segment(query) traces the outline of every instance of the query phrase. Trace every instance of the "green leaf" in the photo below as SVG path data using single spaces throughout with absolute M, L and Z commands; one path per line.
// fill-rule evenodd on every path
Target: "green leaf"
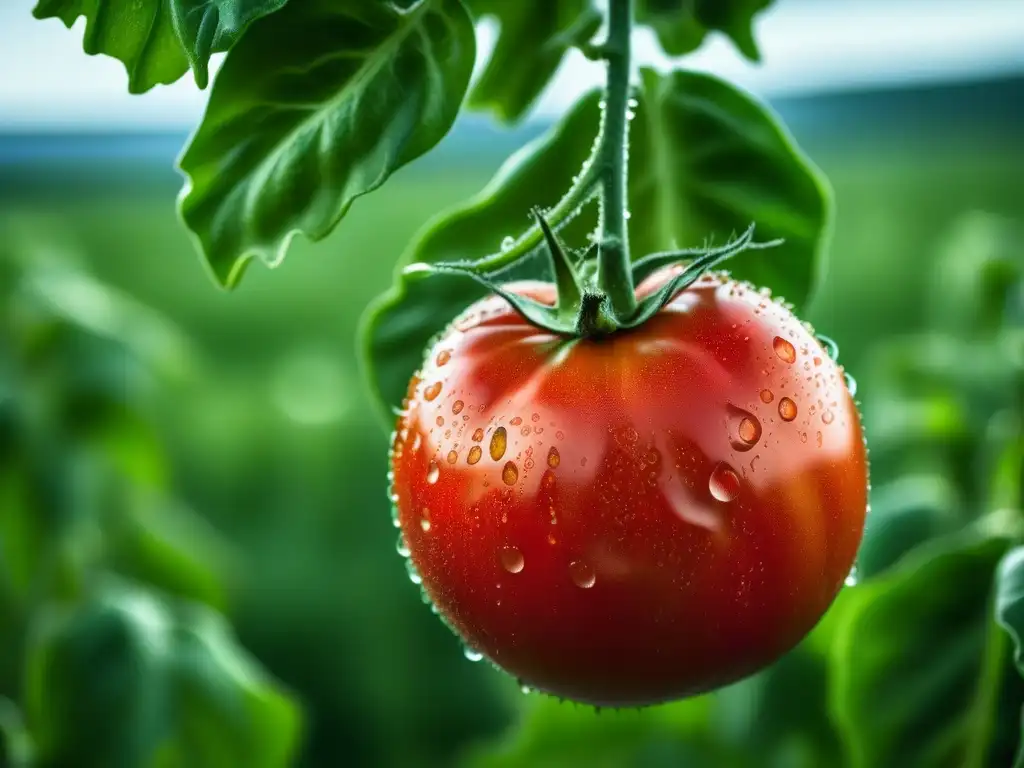
M 466 307 L 487 292 L 479 284 L 457 276 L 438 275 L 425 278 L 403 273 L 407 264 L 454 262 L 496 251 L 506 237 L 525 227 L 535 206 L 552 206 L 579 172 L 590 151 L 599 120 L 598 94 L 594 91 L 578 101 L 563 120 L 509 158 L 482 192 L 468 202 L 442 214 L 426 225 L 399 262 L 394 286 L 369 307 L 362 322 L 363 370 L 384 411 L 401 403 L 411 376 L 420 366 L 427 343 Z M 591 214 L 577 217 L 559 232 L 568 244 L 583 240 L 596 220 Z M 535 246 L 543 240 L 538 229 Z
M 211 768 L 227 765 L 267 768 L 291 765 L 299 742 L 300 714 L 295 703 L 275 686 L 235 641 L 222 617 L 203 607 L 159 598 L 130 584 L 110 580 L 101 585 L 85 604 L 49 611 L 34 629 L 29 640 L 26 674 L 26 718 L 32 732 L 40 765 L 115 768 L 119 766 L 159 766 L 163 768 Z
M 846 612 L 833 649 L 832 707 L 854 768 L 886 766 L 954 766 L 970 768 L 1011 764 L 1016 749 L 1022 694 L 1019 677 L 1013 674 L 1004 633 L 996 625 L 991 614 L 995 568 L 1008 547 L 1007 540 L 970 535 L 939 541 L 904 561 L 897 569 L 850 590 L 854 603 Z
M 250 23 L 283 7 L 288 0 L 170 0 L 175 28 L 199 87 L 206 88 L 209 81 L 208 66 L 211 53 L 228 51 L 240 38 Z
M 772 0 L 637 0 L 637 21 L 652 28 L 665 52 L 672 56 L 679 56 L 692 52 L 701 46 L 707 34 L 712 31 L 720 31 L 729 37 L 744 56 L 753 61 L 760 61 L 760 55 L 752 30 L 754 17 L 772 4 Z
M 927 295 L 928 301 L 929 327 L 961 338 L 988 339 L 1005 323 L 1013 286 L 1024 279 L 1024 249 L 1021 244 L 1019 228 L 1010 220 L 980 211 L 972 211 L 958 218 L 941 239 L 942 245 L 936 263 L 929 276 L 931 285 Z M 954 366 L 952 372 L 968 373 L 972 365 Z
M 83 44 L 84 53 L 91 55 L 102 54 L 119 59 L 125 66 L 128 76 L 128 91 L 133 94 L 144 93 L 156 85 L 175 83 L 188 69 L 188 60 L 174 27 L 172 3 L 164 0 L 143 0 L 131 3 L 112 0 L 39 0 L 32 13 L 37 19 L 58 18 L 70 29 L 79 16 L 85 16 L 86 22 Z
M 783 244 L 764 253 L 753 253 L 730 261 L 729 270 L 736 277 L 774 290 L 799 307 L 806 302 L 821 275 L 832 210 L 831 193 L 823 176 L 800 151 L 769 109 L 724 81 L 708 75 L 678 70 L 663 76 L 648 68 L 642 72 L 643 90 L 630 134 L 629 189 L 631 247 L 636 257 L 653 252 L 697 245 L 709 239 L 721 244 L 754 224 L 760 240 L 783 239 Z
M 570 47 L 587 41 L 598 31 L 602 18 L 590 0 L 562 0 L 555 4 L 548 0 L 473 0 L 471 10 L 480 15 L 496 17 L 500 25 L 500 34 L 487 64 L 470 93 L 468 106 L 474 109 L 490 111 L 505 122 L 517 122 L 534 103 L 554 75 Z
M 280 263 L 293 236 L 301 232 L 318 241 L 338 224 L 356 198 L 381 186 L 393 172 L 431 149 L 449 130 L 459 110 L 475 61 L 475 38 L 472 20 L 460 0 L 424 0 L 407 11 L 388 3 L 353 0 L 296 0 L 274 15 L 255 22 L 228 55 L 215 81 L 205 116 L 178 164 L 188 178 L 180 200 L 180 213 L 217 279 L 228 287 L 236 285 L 250 259 L 256 255 L 272 267 Z
M 24 727 L 20 713 L 14 703 L 0 695 L 0 768 L 26 768 L 30 765 L 31 741 L 29 736 Z
M 862 580 L 871 578 L 895 566 L 909 553 L 919 546 L 933 539 L 955 532 L 963 522 L 960 499 L 956 487 L 948 477 L 940 474 L 908 474 L 876 489 L 872 495 L 871 511 L 866 518 L 864 534 L 857 558 L 858 575 Z
M 998 568 L 996 601 L 995 610 L 997 623 L 1011 636 L 1014 648 L 1014 661 L 1019 674 L 1024 675 L 1024 547 L 1016 547 L 1005 556 Z M 1024 742 L 1018 746 L 1013 766 L 1017 768 L 1024 766 Z M 1018 702 L 1015 709 L 1020 712 L 1021 708 Z M 1023 718 L 1018 718 L 1018 723 L 1024 722 Z
M 287 0 L 140 0 L 131 3 L 114 0 L 39 0 L 33 12 L 37 19 L 58 18 L 70 29 L 80 15 L 86 18 L 83 48 L 88 55 L 103 54 L 119 59 L 125 65 L 129 78 L 129 93 L 142 93 L 157 85 L 175 83 L 191 66 L 200 89 L 208 85 L 208 62 L 212 53 L 226 51 L 237 41 L 252 20 L 281 8 Z
M 547 696 L 531 695 L 522 723 L 502 742 L 474 750 L 464 763 L 467 768 L 614 768 L 630 765 L 652 766 L 709 765 L 727 764 L 716 760 L 706 736 L 714 699 L 706 696 L 638 711 L 624 710 L 596 710 L 592 707 L 560 702 Z

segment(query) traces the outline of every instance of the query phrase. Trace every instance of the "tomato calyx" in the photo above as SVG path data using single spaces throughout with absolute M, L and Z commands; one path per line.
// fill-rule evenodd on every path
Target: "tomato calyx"
M 509 290 L 499 278 L 507 266 L 495 272 L 469 262 L 418 263 L 405 268 L 408 276 L 455 275 L 473 279 L 504 300 L 529 323 L 559 335 L 576 338 L 600 338 L 622 330 L 637 328 L 651 318 L 676 295 L 723 262 L 747 250 L 770 248 L 783 241 L 754 242 L 754 224 L 741 235 L 721 246 L 686 249 L 652 253 L 632 263 L 630 271 L 633 285 L 638 285 L 649 276 L 666 267 L 686 265 L 677 275 L 655 292 L 641 299 L 626 313 L 617 313 L 607 291 L 599 287 L 597 266 L 600 262 L 602 244 L 593 244 L 578 254 L 565 246 L 538 207 L 532 212 L 543 235 L 541 249 L 546 256 L 547 266 L 556 288 L 556 302 L 549 305 Z

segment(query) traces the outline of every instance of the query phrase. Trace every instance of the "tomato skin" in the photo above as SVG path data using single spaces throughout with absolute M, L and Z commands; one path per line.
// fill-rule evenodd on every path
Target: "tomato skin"
M 475 304 L 429 349 L 421 373 L 413 379 L 392 447 L 393 491 L 401 533 L 430 600 L 468 645 L 532 688 L 575 700 L 609 706 L 646 705 L 705 692 L 755 672 L 798 644 L 826 611 L 852 568 L 861 537 L 867 504 L 867 463 L 859 416 L 840 370 L 810 332 L 786 308 L 723 276 L 706 275 L 640 328 L 598 340 L 566 340 L 530 325 L 494 296 Z M 516 290 L 546 302 L 554 301 L 550 285 L 517 283 Z M 637 290 L 643 296 L 669 277 L 661 272 Z

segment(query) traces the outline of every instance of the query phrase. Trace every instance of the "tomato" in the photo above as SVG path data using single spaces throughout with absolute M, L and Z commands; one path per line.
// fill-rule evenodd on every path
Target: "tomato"
M 429 599 L 470 648 L 537 690 L 596 705 L 646 705 L 705 692 L 749 675 L 787 652 L 811 630 L 842 587 L 855 561 L 867 507 L 867 463 L 859 416 L 840 369 L 809 330 L 788 309 L 751 288 L 718 274 L 704 276 L 641 327 L 599 339 L 566 339 L 532 326 L 495 296 L 475 304 L 434 343 L 409 390 L 392 446 L 392 490 L 404 544 Z M 522 282 L 514 290 L 550 304 L 555 298 L 552 286 Z M 644 296 L 669 277 L 662 272 L 637 290 Z

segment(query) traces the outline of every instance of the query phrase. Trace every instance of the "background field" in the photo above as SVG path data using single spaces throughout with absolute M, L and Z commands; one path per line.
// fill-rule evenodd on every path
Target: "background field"
M 173 202 L 179 183 L 171 165 L 183 135 L 0 134 L 0 216 L 11 239 L 71 253 L 90 273 L 167 315 L 192 342 L 201 365 L 186 376 L 160 384 L 146 402 L 168 457 L 174 495 L 210 524 L 226 551 L 227 612 L 242 642 L 306 705 L 306 765 L 443 766 L 479 747 L 473 759 L 500 764 L 500 751 L 478 746 L 497 743 L 523 713 L 542 705 L 496 671 L 464 660 L 459 644 L 421 601 L 397 554 L 385 489 L 386 440 L 364 393 L 356 358 L 355 331 L 365 304 L 389 284 L 395 261 L 417 229 L 436 211 L 477 191 L 511 149 L 544 126 L 509 133 L 472 119 L 461 124 L 436 154 L 402 171 L 379 192 L 359 202 L 337 232 L 321 245 L 297 242 L 285 264 L 273 272 L 254 264 L 239 291 L 227 295 L 214 287 L 175 217 Z M 871 404 L 871 355 L 881 342 L 926 327 L 932 264 L 959 218 L 977 210 L 1024 221 L 1024 79 L 1007 80 L 923 90 L 857 93 L 777 102 L 776 107 L 835 188 L 838 209 L 828 272 L 808 319 L 839 342 L 842 362 L 862 383 L 859 398 Z M 580 720 L 600 717 L 602 732 L 644 765 L 678 765 L 688 748 L 685 733 L 673 744 L 642 736 L 651 721 L 613 713 L 595 714 L 563 705 L 575 723 L 553 737 L 567 756 L 593 749 L 593 742 L 572 741 Z M 0 695 L 18 698 L 18 648 L 0 647 Z M 512 757 L 510 764 L 537 765 L 534 759 Z

